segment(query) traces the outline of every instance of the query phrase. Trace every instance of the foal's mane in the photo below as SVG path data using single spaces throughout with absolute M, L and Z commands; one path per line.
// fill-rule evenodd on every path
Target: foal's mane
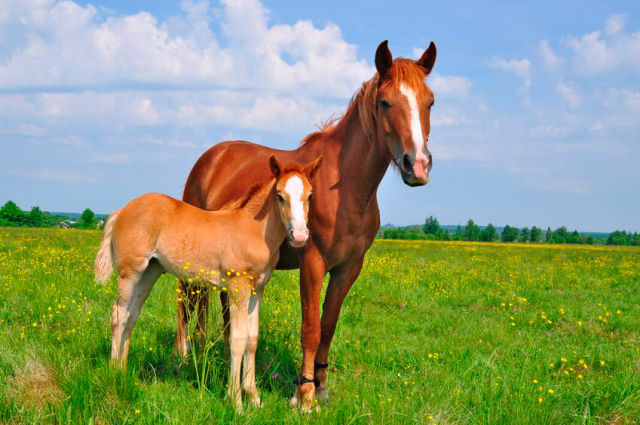
M 254 203 L 262 200 L 258 199 L 262 194 L 266 198 L 266 191 L 271 188 L 275 180 L 272 176 L 268 180 L 260 183 L 254 184 L 243 198 L 224 206 L 221 210 L 241 210 L 246 209 Z M 281 170 L 280 178 L 290 173 L 297 173 L 303 175 L 302 170 L 300 167 L 293 165 L 288 165 Z
M 379 75 L 377 72 L 371 79 L 363 83 L 353 96 L 346 110 L 342 116 L 332 117 L 318 126 L 319 130 L 309 134 L 301 141 L 300 145 L 306 144 L 325 134 L 332 132 L 342 124 L 347 122 L 349 118 L 357 109 L 361 123 L 366 134 L 369 138 L 375 133 L 375 127 L 376 101 L 379 83 Z M 390 84 L 394 89 L 399 89 L 401 84 L 405 84 L 410 87 L 419 98 L 431 92 L 425 81 L 426 70 L 413 60 L 404 58 L 394 59 L 392 66 L 388 72 L 389 78 L 384 84 Z

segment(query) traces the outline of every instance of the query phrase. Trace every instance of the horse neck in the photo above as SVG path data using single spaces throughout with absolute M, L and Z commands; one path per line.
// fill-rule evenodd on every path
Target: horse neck
M 350 199 L 362 210 L 366 210 L 375 197 L 379 186 L 390 164 L 390 156 L 387 149 L 376 140 L 375 136 L 367 133 L 360 119 L 359 106 L 356 106 L 339 124 L 331 134 L 332 144 L 328 144 L 327 148 L 334 148 L 339 150 L 338 156 L 339 184 L 341 196 Z

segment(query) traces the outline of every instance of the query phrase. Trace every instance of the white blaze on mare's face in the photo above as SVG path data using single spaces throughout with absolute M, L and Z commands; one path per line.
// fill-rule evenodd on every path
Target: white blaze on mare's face
M 304 186 L 302 180 L 299 176 L 293 176 L 288 179 L 283 190 L 289 195 L 292 221 L 291 225 L 291 229 L 297 229 L 306 227 L 304 215 L 304 206 L 302 198 L 304 191 Z
M 422 127 L 420 117 L 420 111 L 418 107 L 417 98 L 413 90 L 405 85 L 403 83 L 400 87 L 400 92 L 407 98 L 410 108 L 410 122 L 412 134 L 412 137 L 415 149 L 415 158 L 416 162 L 427 159 L 423 149 L 423 138 Z

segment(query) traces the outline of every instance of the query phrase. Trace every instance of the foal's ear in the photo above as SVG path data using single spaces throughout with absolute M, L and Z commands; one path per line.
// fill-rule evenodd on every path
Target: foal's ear
M 420 59 L 415 62 L 419 65 L 425 69 L 426 73 L 425 75 L 429 75 L 434 66 L 437 54 L 437 50 L 435 45 L 432 40 L 427 50 L 423 54 Z
M 393 60 L 392 55 L 388 47 L 388 40 L 384 40 L 378 47 L 376 51 L 375 59 L 375 63 L 379 76 L 379 80 L 380 82 L 390 68 L 391 68 Z
M 269 162 L 272 173 L 275 178 L 279 178 L 281 174 L 281 166 L 278 160 L 275 155 L 271 155 Z
M 315 175 L 320 167 L 321 166 L 323 157 L 319 156 L 313 163 L 309 164 L 302 169 L 303 173 L 310 179 L 312 179 Z

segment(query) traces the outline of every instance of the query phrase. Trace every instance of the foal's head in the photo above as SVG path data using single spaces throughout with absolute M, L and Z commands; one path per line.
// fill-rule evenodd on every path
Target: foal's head
M 407 185 L 414 186 L 425 185 L 429 180 L 429 172 L 432 166 L 432 158 L 427 145 L 430 132 L 430 112 L 435 98 L 425 81 L 425 77 L 432 71 L 436 57 L 436 48 L 433 41 L 418 61 L 400 58 L 393 60 L 386 40 L 379 45 L 376 53 L 375 62 L 378 73 L 376 97 L 376 138 L 386 144 L 393 158 L 393 162 L 399 169 L 403 180 Z
M 301 247 L 305 245 L 309 235 L 309 231 L 307 226 L 309 206 L 312 196 L 312 187 L 310 181 L 320 167 L 322 160 L 322 156 L 318 157 L 314 162 L 302 168 L 291 166 L 283 168 L 276 157 L 272 155 L 270 158 L 270 166 L 273 174 L 276 179 L 276 192 L 278 199 L 280 215 L 282 221 L 287 231 L 287 236 L 290 244 L 294 247 Z

